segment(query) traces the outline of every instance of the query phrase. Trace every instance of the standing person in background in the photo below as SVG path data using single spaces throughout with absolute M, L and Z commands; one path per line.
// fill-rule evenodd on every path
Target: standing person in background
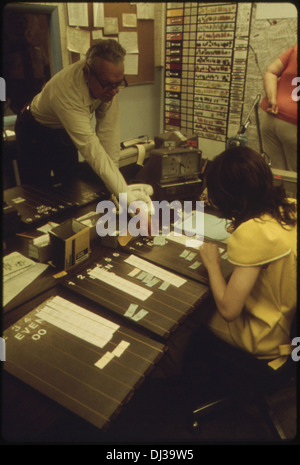
M 261 104 L 262 111 L 262 121 L 261 128 L 264 150 L 271 159 L 272 168 L 281 169 L 291 171 L 297 171 L 297 102 L 295 98 L 293 100 L 293 92 L 297 86 L 297 82 L 292 80 L 298 75 L 297 64 L 297 44 L 283 53 L 268 67 L 264 76 L 264 86 L 266 95 Z

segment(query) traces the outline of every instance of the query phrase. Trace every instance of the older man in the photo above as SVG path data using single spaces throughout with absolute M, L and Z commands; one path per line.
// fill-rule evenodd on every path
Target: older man
M 40 183 L 44 184 L 51 181 L 51 170 L 57 179 L 65 179 L 77 170 L 78 162 L 78 150 L 82 155 L 87 163 L 102 180 L 109 192 L 118 196 L 119 193 L 128 193 L 128 204 L 135 199 L 128 191 L 128 186 L 119 170 L 120 138 L 118 99 L 116 95 L 121 87 L 128 86 L 124 74 L 124 57 L 126 52 L 117 41 L 109 39 L 99 41 L 88 50 L 85 59 L 68 66 L 53 76 L 47 83 L 42 90 L 22 112 L 17 119 L 15 128 L 19 149 L 19 163 L 21 183 Z

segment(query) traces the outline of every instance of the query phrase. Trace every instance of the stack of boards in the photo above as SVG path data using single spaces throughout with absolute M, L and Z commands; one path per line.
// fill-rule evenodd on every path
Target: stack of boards
M 5 369 L 12 374 L 102 430 L 106 430 L 138 387 L 162 356 L 166 348 L 165 341 L 204 298 L 208 291 L 207 285 L 197 282 L 152 263 L 135 255 L 115 250 L 108 250 L 105 256 L 87 265 L 80 272 L 67 277 L 62 288 L 70 297 L 58 294 L 45 300 L 4 332 L 6 343 L 6 355 Z M 107 310 L 112 316 L 107 318 Z
M 44 188 L 25 185 L 18 186 L 5 190 L 4 195 L 4 199 L 7 204 L 17 209 L 22 223 L 28 225 L 33 225 L 46 219 L 47 221 L 55 217 L 62 212 L 68 211 L 72 208 L 85 206 L 94 201 L 105 198 L 105 193 L 95 184 L 77 179 L 73 179 L 67 183 L 62 183 Z

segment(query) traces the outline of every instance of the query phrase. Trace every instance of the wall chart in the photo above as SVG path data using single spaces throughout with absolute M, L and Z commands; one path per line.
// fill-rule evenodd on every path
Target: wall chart
M 165 130 L 181 130 L 187 133 L 197 133 L 203 145 L 207 141 L 215 144 L 216 149 L 220 151 L 225 148 L 226 140 L 236 134 L 240 126 L 244 98 L 252 4 L 248 3 L 167 3 L 166 18 L 165 95 L 164 115 L 165 119 Z

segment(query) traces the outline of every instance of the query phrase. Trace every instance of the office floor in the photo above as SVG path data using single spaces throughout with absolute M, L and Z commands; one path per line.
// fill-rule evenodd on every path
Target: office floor
M 11 388 L 10 383 L 6 384 L 3 393 L 2 438 L 6 444 L 95 444 L 104 445 L 108 448 L 133 444 L 137 447 L 147 445 L 153 447 L 188 445 L 194 446 L 206 444 L 274 444 L 274 437 L 255 406 L 249 403 L 231 405 L 202 419 L 200 428 L 196 434 L 191 428 L 191 412 L 205 396 L 204 392 L 175 383 L 163 381 L 159 379 L 149 379 L 139 389 L 111 426 L 105 433 L 49 400 L 40 395 L 38 399 L 35 392 L 26 387 L 29 398 L 26 406 L 9 403 Z M 295 386 L 289 386 L 269 398 L 270 403 L 289 442 L 300 444 L 295 438 L 297 431 L 296 390 Z M 29 413 L 34 419 L 34 424 L 28 428 L 26 424 Z M 15 409 L 15 415 L 6 415 L 6 409 Z M 34 402 L 30 402 L 31 391 Z

